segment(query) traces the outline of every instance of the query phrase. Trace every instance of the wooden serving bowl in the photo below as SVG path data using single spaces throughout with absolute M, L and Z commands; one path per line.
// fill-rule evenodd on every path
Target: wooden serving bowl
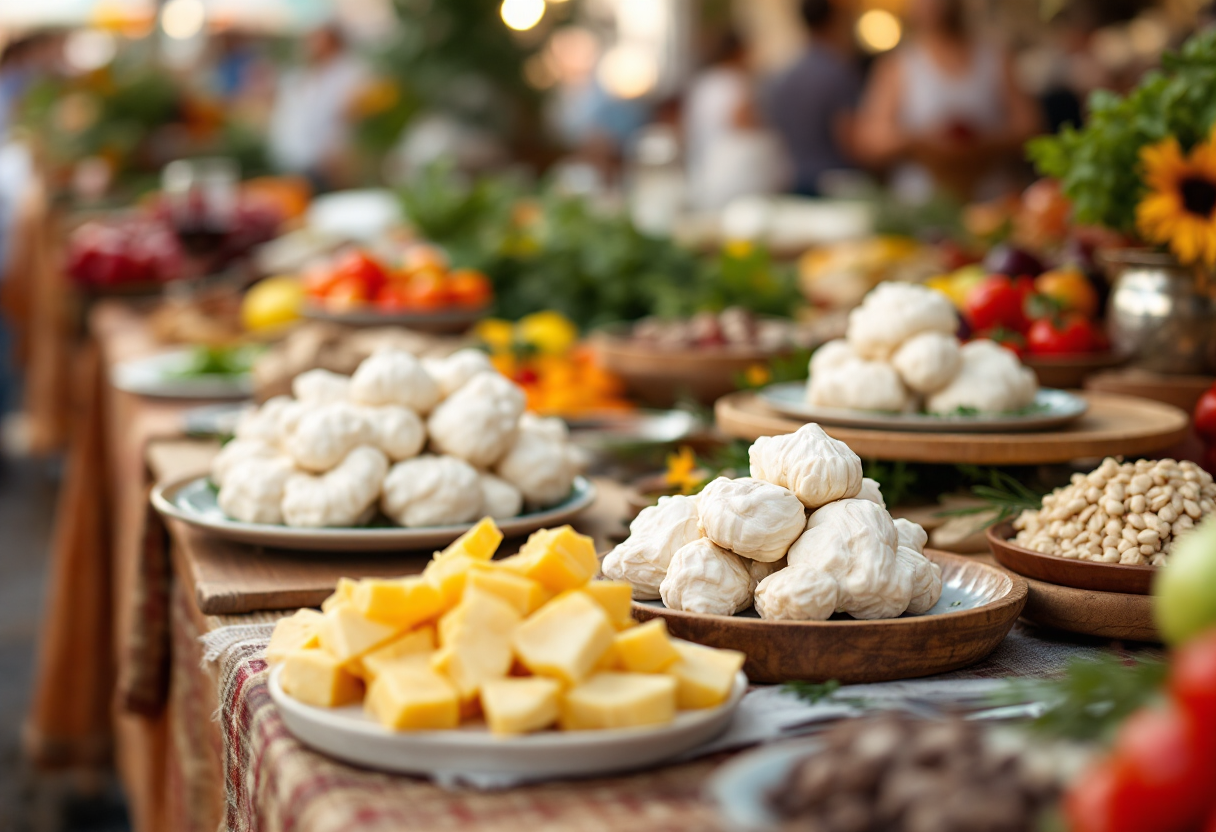
M 1122 365 L 1129 360 L 1129 356 L 1111 351 L 1090 354 L 1053 356 L 1045 355 L 1025 355 L 1021 362 L 1034 371 L 1041 387 L 1061 389 L 1079 389 L 1090 375 Z
M 1027 578 L 1056 585 L 1100 592 L 1136 595 L 1150 595 L 1155 566 L 1111 564 L 1072 559 L 1037 552 L 1012 543 L 1013 530 L 1012 523 L 1007 522 L 987 530 L 988 542 L 995 558 L 1002 566 Z
M 773 359 L 790 352 L 774 352 L 753 348 L 728 346 L 685 350 L 668 350 L 601 331 L 593 337 L 592 344 L 601 366 L 621 378 L 631 396 L 648 406 L 669 408 L 683 397 L 690 397 L 702 404 L 711 405 L 719 398 L 737 389 L 736 377 L 757 364 L 766 365 Z
M 1152 597 L 1147 595 L 1115 593 L 1076 588 L 1028 579 L 1029 596 L 1021 617 L 1039 626 L 1100 638 L 1160 643 L 1161 639 L 1154 622 L 1152 612 Z
M 673 611 L 652 603 L 634 602 L 634 617 L 643 621 L 660 616 L 674 636 L 714 647 L 740 650 L 748 655 L 744 670 L 752 682 L 779 683 L 794 680 L 837 680 L 843 683 L 870 683 L 932 675 L 971 665 L 987 657 L 1004 638 L 1027 604 L 1027 582 L 1019 576 L 973 558 L 927 549 L 925 555 L 941 566 L 944 587 L 987 599 L 971 608 L 874 621 L 855 620 L 844 616 L 826 621 L 771 621 L 742 615 L 726 616 Z

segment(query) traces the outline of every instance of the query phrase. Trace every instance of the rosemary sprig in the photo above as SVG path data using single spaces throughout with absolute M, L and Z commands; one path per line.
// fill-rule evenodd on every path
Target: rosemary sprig
M 945 510 L 937 514 L 944 517 L 990 514 L 994 515 L 980 528 L 1000 524 L 1018 515 L 1025 510 L 1036 510 L 1041 507 L 1042 495 L 1019 481 L 1011 475 L 998 469 L 990 469 L 988 473 L 990 483 L 973 485 L 970 492 L 982 502 L 978 505 Z

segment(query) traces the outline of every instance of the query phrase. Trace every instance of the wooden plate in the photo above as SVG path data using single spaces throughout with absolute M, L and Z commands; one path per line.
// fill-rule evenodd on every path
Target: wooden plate
M 1138 368 L 1130 368 L 1097 374 L 1086 380 L 1085 387 L 1089 390 L 1144 398 L 1178 407 L 1189 413 L 1193 410 L 1202 394 L 1216 382 L 1216 376 L 1198 375 L 1167 375 Z
M 972 415 L 941 415 L 926 413 L 898 413 L 815 406 L 806 401 L 806 382 L 789 382 L 770 385 L 758 391 L 758 395 L 769 408 L 785 416 L 819 424 L 858 428 L 935 433 L 1002 433 L 1038 431 L 1066 425 L 1082 417 L 1088 409 L 1088 403 L 1080 396 L 1062 390 L 1040 389 L 1036 394 L 1033 413 L 980 413 Z
M 866 622 L 845 617 L 823 621 L 764 621 L 751 613 L 732 616 L 707 615 L 668 610 L 658 602 L 634 602 L 634 616 L 642 621 L 661 616 L 673 635 L 710 646 L 741 650 L 749 656 L 744 670 L 753 682 L 776 683 L 800 679 L 820 681 L 835 679 L 843 683 L 870 683 L 930 675 L 957 669 L 984 659 L 1004 638 L 1026 604 L 1027 586 L 1023 578 L 972 558 L 926 549 L 926 555 L 943 568 L 943 597 L 929 614 Z
M 1085 391 L 1090 410 L 1082 418 L 1061 429 L 1024 433 L 923 433 L 824 426 L 826 433 L 846 443 L 863 458 L 949 464 L 1010 465 L 1059 463 L 1086 457 L 1100 458 L 1110 455 L 1144 456 L 1176 444 L 1189 435 L 1189 415 L 1176 407 L 1138 398 Z M 714 407 L 718 429 L 730 436 L 748 440 L 794 432 L 804 425 L 806 421 L 788 418 L 770 409 L 753 392 L 738 392 L 720 399 Z
M 1029 596 L 1021 617 L 1037 625 L 1079 634 L 1105 638 L 1159 643 L 1161 639 L 1152 619 L 1152 596 L 1104 592 L 1062 586 L 1026 578 Z
M 1110 351 L 1087 355 L 1071 355 L 1059 356 L 1027 355 L 1022 358 L 1022 363 L 1034 371 L 1042 387 L 1068 389 L 1080 388 L 1087 377 L 1101 371 L 1126 363 L 1130 356 Z
M 591 339 L 598 359 L 604 368 L 620 377 L 633 397 L 650 406 L 670 407 L 685 395 L 707 405 L 737 389 L 736 377 L 754 365 L 766 365 L 776 356 L 783 353 L 751 348 L 727 347 L 690 350 L 660 350 L 649 344 L 642 343 L 600 332 Z
M 1015 544 L 1011 539 L 1014 535 L 1011 522 L 987 530 L 988 542 L 995 558 L 1001 565 L 1025 577 L 1049 583 L 1081 589 L 1137 595 L 1149 595 L 1155 567 L 1103 563 L 1059 557 L 1034 551 Z

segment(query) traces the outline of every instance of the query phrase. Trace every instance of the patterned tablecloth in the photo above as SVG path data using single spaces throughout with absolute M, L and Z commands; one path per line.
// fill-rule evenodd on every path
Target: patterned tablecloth
M 503 791 L 444 787 L 424 779 L 376 773 L 341 763 L 307 749 L 289 733 L 270 698 L 264 652 L 273 624 L 221 628 L 204 637 L 207 659 L 215 663 L 218 679 L 228 829 L 237 832 L 367 832 L 461 828 L 483 830 L 585 830 L 595 832 L 715 829 L 714 809 L 701 794 L 710 771 L 730 755 L 723 753 L 622 777 L 517 786 Z M 1093 658 L 1111 651 L 1104 643 L 1077 644 L 1019 624 L 989 659 L 973 667 L 934 678 L 944 681 L 1014 677 L 1046 678 L 1059 674 L 1072 658 Z M 748 696 L 765 696 L 764 710 L 772 710 L 774 688 L 757 686 Z M 1134 650 L 1137 655 L 1155 654 L 1160 651 L 1141 647 Z

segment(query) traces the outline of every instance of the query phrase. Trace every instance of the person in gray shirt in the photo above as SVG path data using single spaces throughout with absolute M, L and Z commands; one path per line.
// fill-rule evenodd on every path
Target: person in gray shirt
M 807 196 L 820 195 L 819 178 L 825 171 L 855 167 L 844 147 L 851 117 L 860 99 L 863 81 L 851 47 L 851 19 L 830 0 L 801 0 L 801 14 L 811 34 L 811 43 L 801 57 L 775 80 L 768 91 L 766 106 L 768 121 L 782 138 L 794 167 L 793 192 Z

